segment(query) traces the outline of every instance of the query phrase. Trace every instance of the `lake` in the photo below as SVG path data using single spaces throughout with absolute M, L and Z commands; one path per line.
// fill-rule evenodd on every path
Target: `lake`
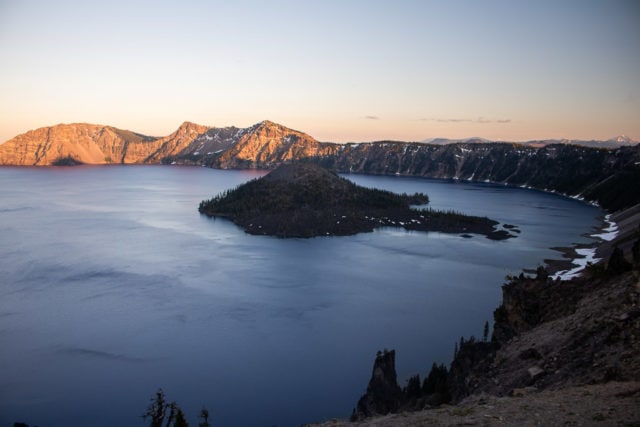
M 288 240 L 248 235 L 228 221 L 201 216 L 196 209 L 201 200 L 264 174 L 256 171 L 229 171 L 169 166 L 74 167 L 70 168 L 0 168 L 0 426 L 19 421 L 42 427 L 75 426 L 144 426 L 141 416 L 158 387 L 183 408 L 191 425 L 197 425 L 196 415 L 204 405 L 216 426 L 292 426 L 349 415 L 367 385 L 377 350 L 396 349 L 400 385 L 415 372 L 424 377 L 433 362 L 449 364 L 458 337 L 481 336 L 484 324 L 500 302 L 504 276 L 539 266 L 545 258 L 559 258 L 559 253 L 548 248 L 592 241 L 584 235 L 600 224 L 601 210 L 577 201 L 536 191 L 485 184 L 460 183 L 414 178 L 346 175 L 358 184 L 401 192 L 426 192 L 433 207 L 488 217 L 520 227 L 518 238 L 500 241 L 389 228 L 354 236 Z

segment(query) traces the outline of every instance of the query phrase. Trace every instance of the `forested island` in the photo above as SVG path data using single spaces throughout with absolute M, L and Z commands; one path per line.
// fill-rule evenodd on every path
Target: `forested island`
M 509 231 L 497 228 L 499 222 L 483 217 L 468 216 L 452 211 L 446 212 L 414 207 L 429 204 L 428 196 L 421 193 L 410 195 L 363 187 L 313 163 L 291 163 L 282 165 L 267 175 L 239 186 L 200 203 L 199 212 L 208 216 L 227 218 L 251 234 L 284 237 L 343 236 L 372 231 L 380 227 L 399 227 L 409 230 L 468 234 L 480 234 L 496 241 L 514 236 Z

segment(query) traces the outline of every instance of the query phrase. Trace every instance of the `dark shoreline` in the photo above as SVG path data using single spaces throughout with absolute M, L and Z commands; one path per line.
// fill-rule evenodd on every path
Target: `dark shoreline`
M 462 220 L 454 220 L 443 218 L 432 219 L 428 217 L 428 213 L 418 210 L 412 210 L 405 212 L 386 212 L 381 215 L 375 215 L 375 213 L 358 218 L 350 218 L 339 213 L 327 214 L 319 211 L 315 219 L 329 214 L 337 222 L 336 227 L 322 233 L 307 229 L 304 223 L 297 223 L 291 228 L 290 216 L 276 219 L 272 216 L 247 218 L 238 217 L 224 213 L 205 211 L 200 212 L 208 217 L 227 219 L 243 229 L 247 234 L 270 236 L 282 238 L 305 238 L 339 236 L 348 236 L 361 233 L 372 232 L 376 229 L 389 227 L 396 228 L 402 228 L 408 231 L 433 232 L 452 234 L 458 234 L 462 237 L 469 238 L 475 235 L 481 235 L 491 240 L 499 241 L 513 238 L 518 236 L 504 229 L 498 229 L 499 223 L 491 219 L 479 217 L 467 217 Z M 287 221 L 289 225 L 286 232 L 282 231 L 280 221 Z M 343 226 L 339 226 L 342 220 Z

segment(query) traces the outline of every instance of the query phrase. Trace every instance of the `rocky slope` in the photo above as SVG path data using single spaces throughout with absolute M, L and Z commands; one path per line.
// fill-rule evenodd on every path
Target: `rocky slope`
M 131 159 L 136 159 L 134 163 L 161 163 L 164 159 L 178 154 L 191 155 L 196 151 L 198 146 L 193 144 L 204 134 L 211 129 L 207 127 L 189 122 L 185 122 L 174 132 L 168 136 L 155 139 L 153 145 L 149 147 L 151 151 L 139 146 L 129 148 Z
M 503 288 L 503 301 L 494 314 L 495 321 L 491 340 L 462 339 L 449 369 L 434 366 L 421 388 L 419 377 L 411 378 L 400 392 L 390 351 L 378 354 L 367 391 L 357 404 L 352 419 L 358 425 L 526 425 L 591 425 L 595 422 L 603 422 L 607 425 L 636 425 L 640 420 L 640 221 L 637 206 L 616 215 L 626 221 L 607 261 L 591 267 L 581 277 L 566 281 L 553 280 L 541 269 L 534 278 L 522 276 L 510 278 Z M 435 371 L 440 380 L 441 389 L 427 387 Z M 435 392 L 440 393 L 439 403 L 451 401 L 454 405 L 434 406 Z M 345 421 L 332 421 L 323 425 L 347 425 Z M 371 417 L 374 413 L 385 417 Z
M 391 174 L 434 178 L 490 182 L 548 190 L 597 202 L 611 210 L 617 210 L 640 202 L 640 145 L 632 147 L 623 147 L 616 150 L 607 150 L 565 145 L 552 145 L 539 148 L 503 143 L 459 144 L 441 146 L 412 143 L 383 143 L 349 144 L 341 147 L 339 153 L 320 160 L 323 165 L 345 172 L 373 174 Z
M 173 134 L 163 137 L 152 137 L 108 126 L 79 123 L 59 125 L 37 129 L 20 135 L 0 145 L 0 165 L 41 166 L 51 165 L 60 159 L 70 158 L 79 163 L 92 164 L 121 163 L 165 163 L 200 164 L 223 168 L 271 168 L 283 162 L 317 156 L 324 156 L 336 152 L 337 146 L 333 144 L 320 143 L 308 135 L 269 121 L 264 121 L 248 128 L 227 127 L 223 128 L 208 127 L 185 121 Z
M 127 152 L 129 147 L 144 147 L 146 152 L 153 148 L 154 138 L 107 126 L 84 124 L 62 124 L 55 126 L 37 129 L 18 136 L 0 145 L 0 165 L 50 165 L 60 158 L 71 157 L 81 162 L 94 164 L 111 163 L 127 163 L 134 162 L 139 159 L 128 157 Z
M 637 426 L 640 419 L 640 382 L 610 382 L 605 384 L 587 385 L 566 388 L 559 390 L 546 390 L 541 392 L 525 394 L 526 390 L 517 397 L 499 397 L 486 394 L 474 395 L 454 406 L 445 405 L 429 410 L 409 413 L 405 412 L 352 422 L 337 419 L 320 424 L 309 424 L 305 427 L 318 426 L 329 427 L 355 426 L 397 427 L 440 426 L 498 426 L 511 427 L 534 426 Z
M 76 163 L 97 164 L 169 163 L 175 159 L 180 159 L 181 163 L 202 164 L 206 158 L 225 150 L 235 143 L 242 130 L 237 128 L 214 128 L 185 122 L 173 133 L 165 137 L 156 138 L 108 126 L 85 124 L 63 124 L 34 130 L 18 136 L 0 145 L 0 165 L 45 166 L 54 164 L 61 159 L 73 159 Z
M 308 135 L 269 121 L 264 121 L 245 130 L 231 147 L 219 156 L 212 160 L 209 165 L 218 168 L 272 168 L 282 163 L 314 157 L 323 157 L 338 152 L 339 145 L 327 143 L 321 143 Z

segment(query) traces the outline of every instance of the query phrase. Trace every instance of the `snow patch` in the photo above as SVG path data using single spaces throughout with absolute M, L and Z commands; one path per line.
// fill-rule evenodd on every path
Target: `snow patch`
M 560 271 L 550 277 L 554 280 L 558 278 L 561 280 L 569 280 L 580 275 L 581 272 L 590 264 L 597 263 L 601 259 L 595 258 L 596 248 L 584 248 L 580 249 L 576 249 L 576 254 L 581 255 L 581 258 L 572 259 L 572 264 L 577 266 L 570 270 Z M 607 241 L 613 240 L 619 232 L 617 224 L 611 220 L 611 215 L 609 214 L 605 216 L 604 220 L 608 225 L 607 227 L 603 228 L 602 233 L 593 234 L 589 237 L 598 238 Z
M 600 259 L 595 258 L 596 250 L 595 248 L 586 248 L 582 249 L 576 249 L 576 254 L 584 256 L 581 258 L 577 258 L 571 261 L 576 267 L 570 270 L 561 271 L 550 277 L 554 280 L 558 278 L 561 280 L 569 280 L 576 277 L 586 268 L 588 264 L 592 264 L 598 262 Z
M 608 224 L 608 226 L 602 230 L 602 233 L 594 234 L 593 233 L 592 237 L 599 238 L 606 241 L 610 241 L 614 239 L 618 234 L 619 230 L 617 224 L 611 220 L 611 214 L 607 214 L 604 219 Z

